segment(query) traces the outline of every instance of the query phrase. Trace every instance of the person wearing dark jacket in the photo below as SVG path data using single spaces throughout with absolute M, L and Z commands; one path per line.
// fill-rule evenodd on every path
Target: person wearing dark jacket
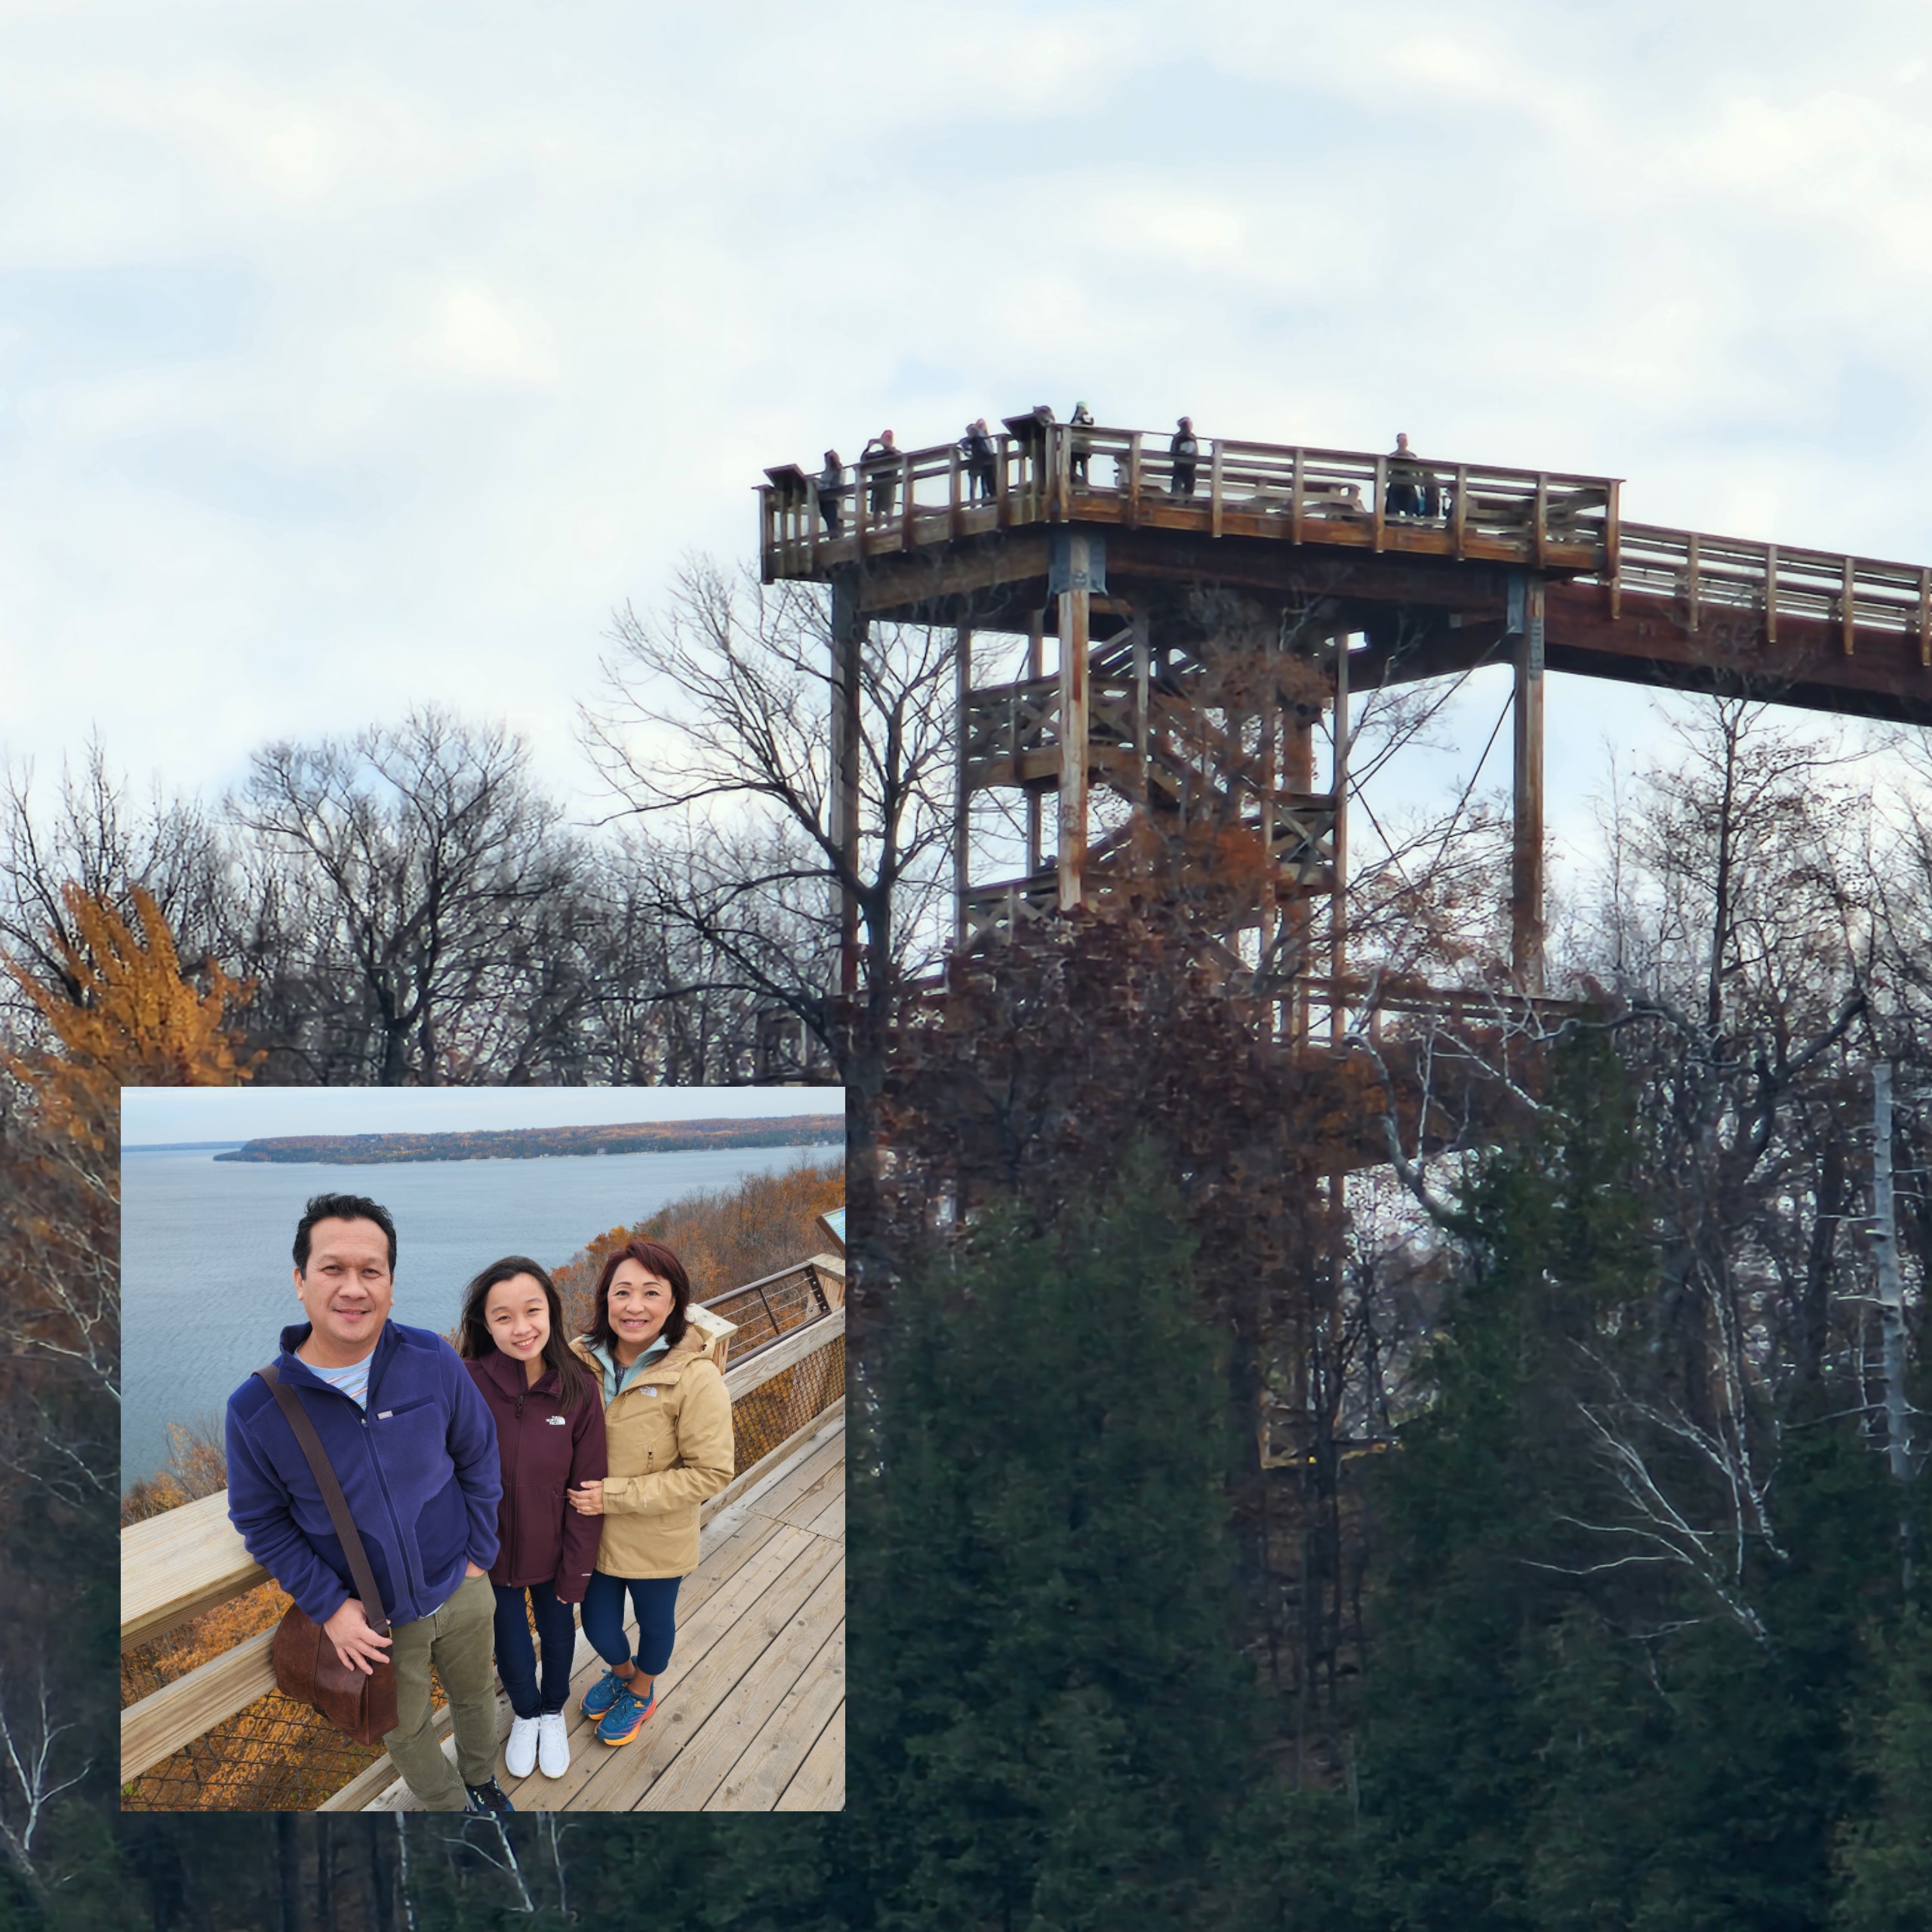
M 549 1275 L 537 1261 L 514 1255 L 490 1264 L 468 1285 L 459 1322 L 457 1346 L 494 1419 L 502 1474 L 498 1556 L 490 1575 L 496 1598 L 495 1634 L 497 1670 L 515 1715 L 504 1756 L 509 1774 L 523 1779 L 539 1765 L 546 1777 L 562 1777 L 570 1761 L 565 1717 L 576 1634 L 573 1607 L 582 1602 L 597 1556 L 600 1525 L 568 1507 L 568 1488 L 608 1474 L 603 1405 L 592 1379 L 568 1345 L 560 1297 Z M 543 1654 L 540 1690 L 529 1625 L 534 1619 Z
M 968 425 L 958 445 L 964 457 L 969 478 L 969 491 L 972 500 L 992 500 L 996 495 L 996 454 L 986 419 L 982 417 Z
M 1184 416 L 1177 420 L 1177 432 L 1171 441 L 1171 494 L 1176 497 L 1192 497 L 1195 490 L 1198 446 L 1190 417 Z
M 390 1631 L 386 1637 L 370 1628 L 311 1466 L 270 1388 L 254 1374 L 229 1399 L 226 1421 L 229 1515 L 250 1553 L 325 1632 L 344 1666 L 368 1672 L 387 1654 L 395 1669 L 398 1723 L 383 1741 L 406 1783 L 426 1810 L 505 1811 L 512 1808 L 494 1780 L 496 1721 L 489 1656 L 494 1603 L 487 1574 L 497 1557 L 498 1453 L 488 1408 L 454 1350 L 438 1334 L 392 1321 L 395 1227 L 386 1210 L 365 1197 L 323 1194 L 309 1200 L 294 1240 L 295 1290 L 309 1319 L 283 1330 L 277 1372 L 310 1417 L 364 1544 Z M 452 1770 L 434 1730 L 429 1685 L 432 1663 L 451 1706 L 458 1763 Z

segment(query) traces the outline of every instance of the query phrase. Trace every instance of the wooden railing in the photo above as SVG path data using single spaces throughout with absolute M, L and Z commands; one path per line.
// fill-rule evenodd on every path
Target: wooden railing
M 1598 583 L 1614 617 L 1627 596 L 1667 611 L 1689 633 L 1740 614 L 1760 621 L 1771 643 L 1785 620 L 1834 626 L 1849 655 L 1860 632 L 1906 638 L 1921 666 L 1932 667 L 1932 568 L 1621 521 L 1619 479 L 1387 454 L 1201 438 L 1191 479 L 1177 474 L 1169 435 L 1057 423 L 1011 417 L 995 437 L 991 470 L 980 475 L 956 443 L 896 453 L 841 469 L 834 488 L 795 465 L 770 469 L 760 489 L 761 557 L 765 579 L 817 578 L 863 559 L 1028 525 L 1090 523 L 1525 565 Z
M 122 1531 L 121 1647 L 125 1653 L 269 1581 L 229 1522 L 225 1489 Z M 723 1369 L 734 1405 L 844 1335 L 844 1263 L 828 1254 L 692 1307 L 691 1320 L 710 1339 L 708 1351 Z M 270 1630 L 246 1640 L 122 1710 L 121 1730 L 122 1777 L 124 1783 L 150 1769 L 217 1724 L 273 1690 Z M 715 1309 L 804 1275 L 815 1306 L 805 1320 L 764 1340 L 734 1363 L 728 1355 L 739 1327 Z M 701 1512 L 701 1521 L 721 1511 L 788 1453 L 796 1438 L 819 1425 L 817 1415 L 737 1475 Z
M 1241 535 L 1588 569 L 1617 556 L 1619 479 L 1409 457 L 1204 438 L 1191 464 L 1171 454 L 1171 437 L 1098 426 L 1085 429 L 1029 417 L 1010 418 L 993 441 L 990 467 L 978 468 L 957 443 L 874 456 L 839 470 L 836 483 L 792 465 L 769 469 L 761 492 L 761 552 L 765 578 L 823 577 L 839 565 L 934 543 L 1026 525 L 1072 521 L 1201 530 L 1211 536 Z

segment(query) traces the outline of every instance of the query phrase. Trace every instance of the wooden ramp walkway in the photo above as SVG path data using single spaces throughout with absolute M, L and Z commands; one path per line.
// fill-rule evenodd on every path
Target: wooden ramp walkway
M 841 1412 L 800 1445 L 798 1451 L 705 1525 L 700 1567 L 679 1591 L 677 1649 L 659 1684 L 659 1706 L 633 1743 L 614 1749 L 598 1743 L 576 1703 L 605 1668 L 579 1632 L 568 1715 L 572 1761 L 565 1777 L 512 1780 L 499 1768 L 499 1779 L 518 1810 L 842 1810 L 844 1791 L 844 1427 Z M 417 1808 L 398 1779 L 361 1808 L 375 1810 Z M 499 1694 L 500 1737 L 507 1734 L 512 1713 Z

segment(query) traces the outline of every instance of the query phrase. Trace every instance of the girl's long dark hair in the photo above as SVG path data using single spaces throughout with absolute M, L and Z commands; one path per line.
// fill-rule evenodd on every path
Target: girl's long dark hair
M 508 1256 L 491 1264 L 475 1277 L 466 1288 L 458 1327 L 457 1352 L 467 1359 L 485 1359 L 497 1349 L 485 1318 L 485 1306 L 491 1288 L 518 1275 L 531 1276 L 542 1288 L 549 1307 L 549 1333 L 540 1359 L 558 1376 L 560 1408 L 567 1414 L 593 1398 L 590 1376 L 568 1344 L 559 1294 L 546 1269 L 528 1257 Z
M 660 1242 L 639 1238 L 630 1240 L 607 1257 L 598 1279 L 593 1303 L 593 1324 L 586 1339 L 614 1358 L 617 1340 L 609 1318 L 608 1295 L 614 1275 L 622 1263 L 633 1260 L 671 1286 L 675 1298 L 660 1334 L 669 1346 L 675 1346 L 685 1337 L 691 1288 L 685 1268 L 673 1251 Z

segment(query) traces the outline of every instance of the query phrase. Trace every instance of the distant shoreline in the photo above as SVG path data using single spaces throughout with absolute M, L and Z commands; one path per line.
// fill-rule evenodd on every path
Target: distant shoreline
M 162 1143 L 129 1143 L 123 1146 L 123 1153 L 137 1153 L 152 1152 L 200 1152 L 239 1148 L 246 1143 L 230 1139 L 223 1140 Z
M 270 1164 L 361 1165 L 492 1159 L 519 1159 L 793 1146 L 843 1145 L 846 1124 L 842 1112 L 749 1119 L 732 1118 L 467 1132 L 282 1137 L 205 1145 L 227 1149 L 214 1155 L 216 1161 Z

